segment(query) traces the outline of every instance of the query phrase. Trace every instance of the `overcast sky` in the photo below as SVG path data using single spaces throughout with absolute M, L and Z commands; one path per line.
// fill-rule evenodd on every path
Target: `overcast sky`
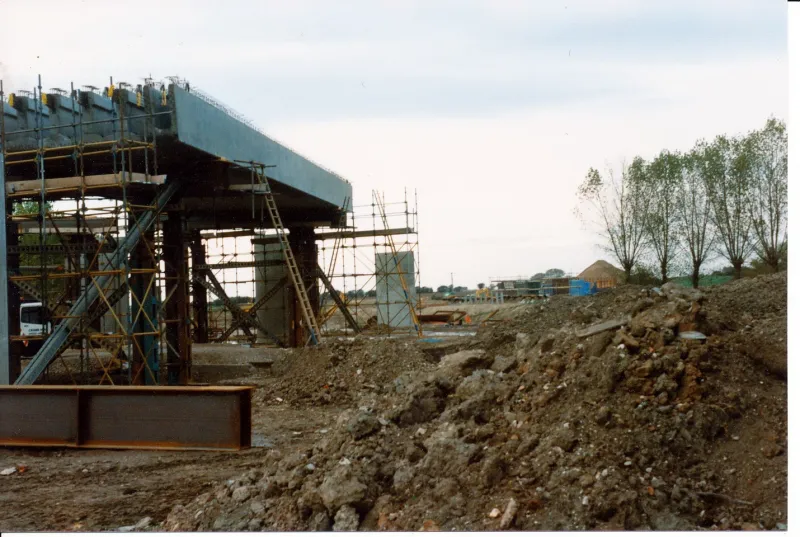
M 371 189 L 384 190 L 387 201 L 402 198 L 404 186 L 419 193 L 422 284 L 434 287 L 448 282 L 453 271 L 456 285 L 474 285 L 495 276 L 529 275 L 555 266 L 576 273 L 604 255 L 592 230 L 584 229 L 574 215 L 576 189 L 589 167 L 603 168 L 638 155 L 650 158 L 663 148 L 688 150 L 697 138 L 758 129 L 771 114 L 785 120 L 788 107 L 786 2 L 781 0 L 677 0 L 653 3 L 644 0 L 478 1 L 205 1 L 68 2 L 0 0 L 0 72 L 7 90 L 32 89 L 39 72 L 45 88 L 106 84 L 109 76 L 131 83 L 178 74 L 246 115 L 267 132 L 352 182 L 356 204 L 369 203 Z

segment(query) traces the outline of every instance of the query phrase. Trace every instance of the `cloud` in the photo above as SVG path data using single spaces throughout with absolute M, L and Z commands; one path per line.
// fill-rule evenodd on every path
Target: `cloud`
M 87 0 L 78 11 L 40 18 L 62 4 L 46 0 L 15 4 L 14 20 L 41 18 L 36 39 L 30 39 L 27 25 L 10 25 L 0 36 L 7 91 L 9 74 L 20 88 L 32 87 L 41 71 L 45 87 L 105 83 L 110 75 L 132 83 L 146 76 L 181 75 L 252 119 L 266 131 L 353 181 L 357 203 L 368 201 L 371 188 L 386 190 L 387 200 L 401 196 L 403 185 L 420 190 L 423 280 L 431 285 L 448 281 L 451 269 L 465 285 L 485 280 L 489 275 L 526 274 L 554 266 L 577 272 L 600 256 L 595 234 L 582 228 L 572 214 L 575 189 L 589 166 L 602 167 L 639 154 L 649 158 L 664 148 L 687 149 L 699 138 L 757 128 L 770 115 L 785 117 L 788 106 L 785 3 L 759 0 L 676 0 L 672 2 L 565 0 L 557 2 L 451 0 L 434 2 L 354 0 L 346 5 L 308 0 L 245 2 L 139 0 L 134 10 L 127 5 Z M 111 21 L 124 17 L 124 24 L 101 24 L 65 39 L 62 30 L 83 21 L 87 13 L 97 13 Z

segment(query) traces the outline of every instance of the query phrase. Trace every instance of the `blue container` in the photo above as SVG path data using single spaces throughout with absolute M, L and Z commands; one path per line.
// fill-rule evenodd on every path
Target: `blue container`
M 587 296 L 597 293 L 597 287 L 590 282 L 578 279 L 570 280 L 570 296 Z

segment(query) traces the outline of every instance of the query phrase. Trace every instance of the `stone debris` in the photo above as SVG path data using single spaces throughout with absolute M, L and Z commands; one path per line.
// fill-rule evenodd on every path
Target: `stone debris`
M 330 400 L 314 399 L 287 388 L 279 395 L 292 404 L 342 404 L 337 420 L 304 447 L 268 456 L 255 479 L 236 476 L 186 506 L 176 506 L 161 526 L 171 531 L 239 531 L 255 521 L 265 531 L 316 530 L 420 531 L 457 530 L 648 530 L 671 531 L 749 528 L 758 523 L 771 530 L 786 516 L 785 489 L 782 504 L 763 498 L 775 494 L 774 472 L 786 483 L 787 422 L 785 400 L 786 381 L 763 366 L 765 358 L 751 358 L 750 341 L 740 339 L 738 319 L 746 304 L 750 326 L 775 326 L 775 315 L 785 314 L 785 274 L 725 285 L 702 293 L 666 285 L 657 293 L 628 285 L 589 297 L 555 296 L 537 305 L 524 305 L 510 321 L 482 327 L 477 336 L 449 345 L 443 354 L 425 354 L 416 344 L 345 342 L 299 352 L 295 360 L 318 354 L 325 365 L 305 387 L 330 392 Z M 689 324 L 706 336 L 705 340 L 682 339 L 679 335 Z M 302 366 L 277 361 L 272 369 L 298 375 Z M 767 347 L 775 361 L 786 360 L 785 347 Z M 731 430 L 749 441 L 729 442 Z M 340 379 L 349 379 L 345 388 L 335 388 Z M 390 375 L 373 368 L 374 363 L 386 368 Z

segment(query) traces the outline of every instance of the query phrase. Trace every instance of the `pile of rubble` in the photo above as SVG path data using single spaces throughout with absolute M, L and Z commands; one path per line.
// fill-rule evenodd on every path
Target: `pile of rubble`
M 492 327 L 430 367 L 407 367 L 378 389 L 353 392 L 351 409 L 342 413 L 323 439 L 305 451 L 270 452 L 263 465 L 217 486 L 186 505 L 176 506 L 161 526 L 168 531 L 258 530 L 405 530 L 762 529 L 784 528 L 787 515 L 787 413 L 785 377 L 742 342 L 734 330 L 747 326 L 783 339 L 771 342 L 769 363 L 786 362 L 786 274 L 744 281 L 708 293 L 668 285 L 656 290 L 626 287 L 591 297 L 556 297 L 503 325 Z M 393 364 L 405 364 L 405 351 L 419 359 L 422 353 L 413 346 L 395 349 Z M 763 321 L 783 315 L 783 333 L 763 331 Z M 734 312 L 737 293 L 747 294 L 751 303 Z

